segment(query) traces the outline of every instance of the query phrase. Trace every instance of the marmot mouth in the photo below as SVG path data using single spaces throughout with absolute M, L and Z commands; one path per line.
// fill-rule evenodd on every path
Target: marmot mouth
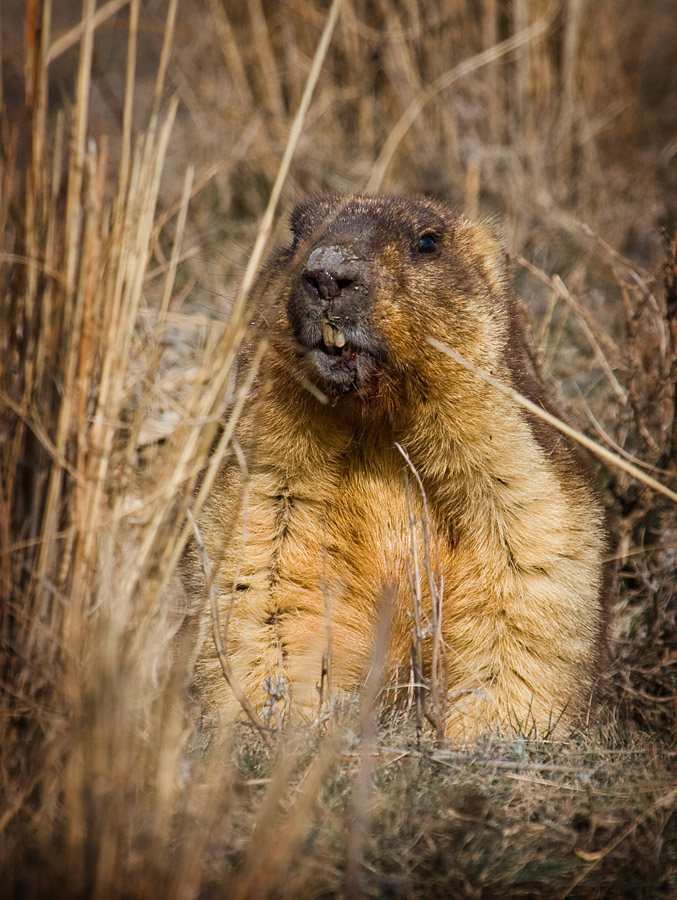
M 322 340 L 318 348 L 324 353 L 329 356 L 342 359 L 349 363 L 356 361 L 358 349 L 347 339 L 345 332 L 340 327 L 326 319 L 323 319 L 321 324 L 322 334 Z
M 360 322 L 340 322 L 323 314 L 316 319 L 300 323 L 303 327 L 297 332 L 298 350 L 305 359 L 304 365 L 309 367 L 308 373 L 313 381 L 317 381 L 319 387 L 335 398 L 347 394 L 359 392 L 369 385 L 377 374 L 385 356 L 384 349 Z
M 340 358 L 348 362 L 354 361 L 357 357 L 357 350 L 351 345 L 346 343 L 341 349 L 335 346 L 328 346 L 323 342 L 319 345 L 319 349 L 326 355 L 336 358 Z

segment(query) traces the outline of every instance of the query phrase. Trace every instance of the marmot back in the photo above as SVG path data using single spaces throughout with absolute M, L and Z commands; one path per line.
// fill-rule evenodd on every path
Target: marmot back
M 247 466 L 233 461 L 222 470 L 198 522 L 218 585 L 221 623 L 227 623 L 227 651 L 234 675 L 255 708 L 313 717 L 327 696 L 358 690 L 368 668 L 382 597 L 394 596 L 394 611 L 383 663 L 390 685 L 408 683 L 414 630 L 414 596 L 421 611 L 417 640 L 423 677 L 430 677 L 436 614 L 446 690 L 445 730 L 453 738 L 469 738 L 488 729 L 511 725 L 527 731 L 582 721 L 592 699 L 604 637 L 602 558 L 606 541 L 602 512 L 578 457 L 567 441 L 428 343 L 430 335 L 539 402 L 539 388 L 529 366 L 500 245 L 489 227 L 457 216 L 443 204 L 417 197 L 321 196 L 302 204 L 292 214 L 293 243 L 277 251 L 259 277 L 260 328 L 270 342 L 237 436 Z M 240 709 L 223 678 L 216 651 L 207 640 L 196 677 L 204 696 L 231 717 Z M 205 592 L 197 553 L 190 550 L 186 572 L 191 592 Z

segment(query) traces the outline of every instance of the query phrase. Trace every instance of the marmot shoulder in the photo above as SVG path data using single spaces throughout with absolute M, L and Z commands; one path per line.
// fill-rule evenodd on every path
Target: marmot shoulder
M 410 682 L 412 640 L 422 658 L 416 661 L 424 678 L 443 680 L 445 730 L 450 737 L 469 738 L 488 729 L 510 727 L 541 733 L 583 720 L 593 696 L 604 639 L 603 565 L 606 537 L 602 511 L 585 469 L 569 443 L 429 343 L 429 335 L 538 402 L 546 402 L 528 361 L 502 248 L 491 226 L 458 216 L 444 204 L 420 197 L 320 196 L 298 206 L 291 217 L 292 242 L 274 253 L 255 287 L 260 311 L 256 334 L 267 339 L 267 349 L 236 438 L 243 454 L 222 470 L 198 522 L 218 582 L 220 618 L 227 626 L 227 650 L 233 673 L 255 708 L 312 717 L 326 698 L 358 690 L 369 664 L 382 597 L 395 597 L 384 662 L 390 685 Z M 209 640 L 197 669 L 203 695 L 230 716 L 238 710 Z M 192 591 L 205 590 L 197 556 L 191 553 L 187 578 Z

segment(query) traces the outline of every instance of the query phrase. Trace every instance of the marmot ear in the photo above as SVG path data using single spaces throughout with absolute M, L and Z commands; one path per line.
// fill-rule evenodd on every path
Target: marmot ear
M 504 229 L 501 220 L 497 218 L 482 218 L 478 224 L 480 224 L 486 238 L 484 250 L 488 259 L 492 260 L 496 272 L 504 279 L 509 276 L 511 268 L 510 257 L 506 245 Z
M 502 220 L 499 217 L 481 217 L 480 222 L 488 236 L 496 243 L 503 253 L 505 253 L 505 237 Z
M 290 227 L 295 236 L 302 239 L 311 235 L 330 215 L 347 202 L 347 198 L 336 195 L 315 195 L 295 207 L 290 217 Z

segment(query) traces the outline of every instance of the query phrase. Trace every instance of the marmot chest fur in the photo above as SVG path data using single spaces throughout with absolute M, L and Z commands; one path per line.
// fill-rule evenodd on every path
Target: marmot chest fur
M 293 243 L 277 252 L 259 277 L 260 325 L 268 344 L 252 395 L 237 430 L 238 454 L 221 472 L 198 522 L 218 585 L 220 622 L 227 625 L 227 653 L 233 674 L 256 709 L 313 716 L 321 700 L 358 689 L 369 666 L 382 598 L 391 597 L 392 619 L 382 658 L 386 680 L 391 687 L 411 684 L 412 644 L 420 678 L 442 682 L 444 728 L 451 737 L 468 738 L 488 729 L 511 726 L 541 733 L 584 717 L 593 692 L 603 638 L 602 570 L 605 536 L 602 513 L 580 462 L 567 442 L 429 343 L 430 335 L 537 401 L 540 392 L 528 364 L 500 246 L 489 227 L 454 215 L 446 206 L 423 198 L 317 197 L 296 208 L 292 216 Z M 222 675 L 216 651 L 207 640 L 196 678 L 204 694 L 230 716 L 240 708 Z M 193 591 L 205 590 L 197 554 L 191 553 L 187 576 Z

